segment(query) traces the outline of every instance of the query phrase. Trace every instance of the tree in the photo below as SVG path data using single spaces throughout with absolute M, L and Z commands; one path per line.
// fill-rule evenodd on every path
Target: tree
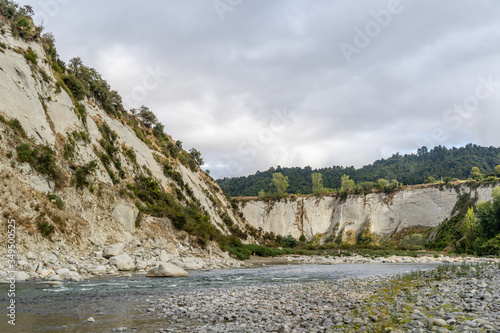
M 473 207 L 470 207 L 465 217 L 463 229 L 465 237 L 466 243 L 466 251 L 469 252 L 473 252 L 474 250 L 474 243 L 476 238 L 477 226 L 477 219 L 476 219 Z
M 350 190 L 354 188 L 355 184 L 354 180 L 348 178 L 350 178 L 348 175 L 344 174 L 341 178 L 341 190 L 349 191 Z
M 313 193 L 318 194 L 320 194 L 324 192 L 323 182 L 322 175 L 321 173 L 313 173 L 311 176 L 312 179 Z
M 500 187 L 493 188 L 492 195 L 493 199 L 491 203 L 490 201 L 484 202 L 480 202 L 477 206 L 478 212 L 478 216 L 480 219 L 480 230 L 481 236 L 487 239 L 491 238 L 500 233 Z
M 470 174 L 470 178 L 475 180 L 479 180 L 483 179 L 483 176 L 480 171 L 478 167 L 472 167 Z
M 191 148 L 189 152 L 192 159 L 200 166 L 204 164 L 204 162 L 201 156 L 201 153 L 197 150 L 195 148 Z
M 498 165 L 494 168 L 494 172 L 497 177 L 500 177 L 500 165 Z
M 153 125 L 158 123 L 157 117 L 155 115 L 149 108 L 144 105 L 140 107 L 138 115 L 143 121 L 144 124 L 149 128 Z
M 276 189 L 277 193 L 281 195 L 286 193 L 286 189 L 288 188 L 289 184 L 288 177 L 283 175 L 282 173 L 274 173 L 273 176 L 272 180 L 272 184 Z

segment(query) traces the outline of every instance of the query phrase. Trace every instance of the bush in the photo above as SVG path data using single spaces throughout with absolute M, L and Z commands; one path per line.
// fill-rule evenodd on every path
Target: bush
M 298 244 L 299 246 L 299 241 L 296 240 L 293 236 L 289 235 L 287 236 L 282 238 L 280 243 L 285 247 L 288 248 L 295 248 Z
M 72 166 L 72 169 L 75 170 L 75 174 L 73 179 L 75 187 L 78 189 L 83 189 L 84 187 L 89 185 L 89 183 L 87 179 L 87 176 L 91 174 L 97 167 L 97 163 L 96 161 L 92 161 L 83 166 Z
M 37 60 L 38 56 L 31 47 L 28 47 L 27 51 L 25 53 L 25 59 L 33 63 L 33 64 L 37 64 Z
M 29 163 L 32 168 L 41 173 L 49 176 L 51 179 L 56 180 L 60 174 L 60 172 L 56 165 L 55 153 L 50 147 L 46 146 L 36 146 L 32 149 L 30 144 L 24 143 L 16 147 L 19 161 Z
M 57 195 L 53 194 L 49 194 L 47 195 L 50 201 L 56 204 L 56 205 L 59 209 L 63 209 L 64 207 L 64 203 Z
M 39 225 L 38 225 L 43 237 L 46 237 L 50 235 L 54 230 L 54 226 L 47 222 L 42 222 L 44 223 L 39 223 Z
M 13 118 L 9 121 L 4 122 L 11 128 L 24 138 L 27 138 L 27 135 L 19 120 L 15 118 Z
M 426 243 L 427 243 L 425 238 L 420 234 L 412 234 L 414 235 L 409 235 L 404 237 L 399 244 L 401 248 L 409 250 L 414 250 L 419 249 L 424 247 Z

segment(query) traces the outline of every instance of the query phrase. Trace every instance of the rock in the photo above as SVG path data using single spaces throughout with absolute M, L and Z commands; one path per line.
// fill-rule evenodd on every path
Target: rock
M 188 273 L 183 269 L 173 264 L 169 263 L 160 263 L 160 265 L 156 267 L 151 269 L 147 272 L 147 276 L 150 277 L 187 277 Z
M 63 281 L 63 278 L 56 274 L 51 274 L 53 275 L 48 276 L 47 280 L 50 281 Z
M 447 327 L 448 326 L 447 322 L 443 319 L 439 318 L 433 318 L 432 323 L 437 326 L 443 327 Z
M 106 267 L 101 265 L 100 265 L 93 267 L 88 270 L 94 274 L 104 274 L 106 271 Z
M 5 271 L 1 270 L 0 271 L 0 278 L 3 278 L 7 276 L 7 273 Z
M 144 261 L 140 261 L 140 260 L 136 262 L 136 269 L 139 270 L 143 270 L 147 267 L 147 263 Z
M 131 257 L 126 254 L 124 254 L 120 255 L 114 256 L 109 259 L 109 264 L 111 265 L 115 265 L 119 271 L 127 271 L 135 269 L 135 266 L 133 261 Z
M 93 317 L 89 317 L 87 320 L 87 322 L 95 322 L 95 319 Z
M 41 253 L 44 260 L 49 263 L 53 264 L 57 263 L 58 259 L 58 257 L 53 253 L 48 251 L 44 251 Z
M 61 275 L 69 273 L 71 271 L 67 268 L 62 268 L 57 270 L 56 269 L 56 274 Z
M 173 257 L 172 255 L 168 254 L 165 250 L 161 250 L 159 257 L 159 261 L 164 262 L 169 262 Z
M 18 272 L 16 272 L 16 282 L 20 282 L 29 280 L 30 278 L 30 277 L 27 273 L 20 271 Z
M 36 259 L 37 258 L 35 254 L 33 252 L 29 251 L 26 255 L 26 258 L 32 260 Z
M 107 259 L 111 258 L 111 257 L 120 255 L 125 253 L 124 252 L 123 250 L 124 244 L 122 243 L 117 243 L 112 245 L 106 246 L 103 250 L 103 257 Z
M 123 201 L 117 205 L 113 211 L 112 216 L 125 228 L 129 230 L 135 230 L 135 222 L 139 212 L 138 208 L 133 205 Z
M 35 271 L 36 272 L 40 273 L 42 271 L 44 266 L 43 262 L 38 262 L 40 263 L 36 264 Z
M 81 278 L 77 272 L 68 270 L 67 272 L 59 273 L 59 275 L 62 279 L 66 280 L 70 280 L 74 282 L 78 282 L 81 281 Z

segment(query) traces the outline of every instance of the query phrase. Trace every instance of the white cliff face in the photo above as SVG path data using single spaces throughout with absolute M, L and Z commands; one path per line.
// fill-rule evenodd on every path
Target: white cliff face
M 314 197 L 314 196 L 283 200 L 276 202 L 250 201 L 239 204 L 245 218 L 251 225 L 264 231 L 282 235 L 291 235 L 297 238 L 303 234 L 308 240 L 317 234 L 324 234 L 338 236 L 351 230 L 358 234 L 365 228 L 374 234 L 385 235 L 411 227 L 435 227 L 440 225 L 445 219 L 450 218 L 453 210 L 461 194 L 470 193 L 471 197 L 477 198 L 478 202 L 491 200 L 493 186 L 484 186 L 473 190 L 466 185 L 460 185 L 458 192 L 454 188 L 448 187 L 439 188 L 433 187 L 399 191 L 393 194 L 375 193 L 365 195 L 349 195 L 343 203 L 339 197 L 330 196 Z
M 35 42 L 29 43 L 12 37 L 8 27 L 4 26 L 6 33 L 0 36 L 0 41 L 9 47 L 0 49 L 0 114 L 7 120 L 18 119 L 30 140 L 21 139 L 8 125 L 0 123 L 0 215 L 1 237 L 5 237 L 7 218 L 18 220 L 19 253 L 36 252 L 38 248 L 79 253 L 91 252 L 113 243 L 122 242 L 129 251 L 139 248 L 174 249 L 173 253 L 179 255 L 175 247 L 183 248 L 182 253 L 202 255 L 186 233 L 174 229 L 168 219 L 142 216 L 141 227 L 135 228 L 139 212 L 133 199 L 123 194 L 126 182 L 133 182 L 138 170 L 147 171 L 168 192 L 177 189 L 182 190 L 187 198 L 187 191 L 165 174 L 157 156 L 165 157 L 138 138 L 134 130 L 123 121 L 109 116 L 100 106 L 89 100 L 82 101 L 87 113 L 86 124 L 75 113 L 72 99 L 64 90 L 57 92 L 56 80 L 42 47 Z M 244 230 L 244 224 L 232 210 L 228 201 L 216 183 L 200 170 L 192 171 L 171 158 L 172 166 L 179 173 L 218 229 L 227 235 L 228 231 L 220 215 L 226 214 Z M 56 188 L 55 183 L 34 170 L 26 163 L 20 163 L 16 158 L 16 146 L 23 142 L 49 146 L 57 153 L 57 164 L 66 178 L 63 188 Z M 127 178 L 117 185 L 113 183 L 97 153 L 103 150 L 99 142 L 103 138 L 98 126 L 105 123 L 117 134 L 116 145 L 118 149 L 117 155 Z M 89 177 L 93 191 L 87 188 L 78 190 L 71 183 L 73 172 L 69 165 L 83 166 L 91 161 L 97 161 L 97 171 Z M 75 157 L 69 162 L 62 157 L 63 146 L 72 132 L 86 133 L 90 142 L 76 141 Z M 37 226 L 44 221 L 57 227 L 50 238 L 41 236 Z M 64 202 L 64 209 L 59 209 L 47 199 L 47 192 L 54 193 Z M 30 46 L 38 56 L 37 66 L 28 62 L 23 54 Z M 135 152 L 137 163 L 132 163 L 122 152 L 123 146 Z M 142 251 L 138 255 L 150 260 L 156 255 Z M 42 71 L 46 73 L 45 81 Z

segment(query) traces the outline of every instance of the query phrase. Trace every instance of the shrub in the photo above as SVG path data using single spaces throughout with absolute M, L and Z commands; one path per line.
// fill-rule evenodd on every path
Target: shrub
M 75 170 L 75 174 L 73 179 L 75 187 L 78 189 L 83 189 L 84 187 L 89 185 L 89 183 L 87 179 L 87 176 L 91 174 L 97 167 L 97 163 L 96 161 L 92 161 L 83 166 L 73 166 L 71 167 Z
M 43 237 L 47 237 L 48 236 L 53 232 L 54 228 L 54 226 L 47 222 L 41 222 L 43 223 L 39 223 L 39 225 L 38 225 Z
M 12 118 L 10 121 L 6 122 L 7 125 L 14 130 L 20 135 L 24 138 L 27 138 L 27 135 L 19 120 L 15 118 Z
M 48 193 L 47 195 L 50 201 L 56 204 L 56 205 L 59 209 L 63 209 L 64 207 L 64 203 L 57 195 Z
M 296 247 L 299 243 L 293 236 L 289 235 L 287 236 L 282 238 L 280 243 L 285 247 L 288 248 L 292 248 Z
M 31 47 L 28 47 L 27 51 L 25 53 L 25 59 L 33 63 L 33 64 L 37 64 L 37 60 L 38 56 Z
M 407 249 L 416 249 L 425 247 L 426 241 L 422 234 L 412 234 L 414 235 L 409 235 L 404 237 L 401 241 L 400 243 L 400 247 Z

